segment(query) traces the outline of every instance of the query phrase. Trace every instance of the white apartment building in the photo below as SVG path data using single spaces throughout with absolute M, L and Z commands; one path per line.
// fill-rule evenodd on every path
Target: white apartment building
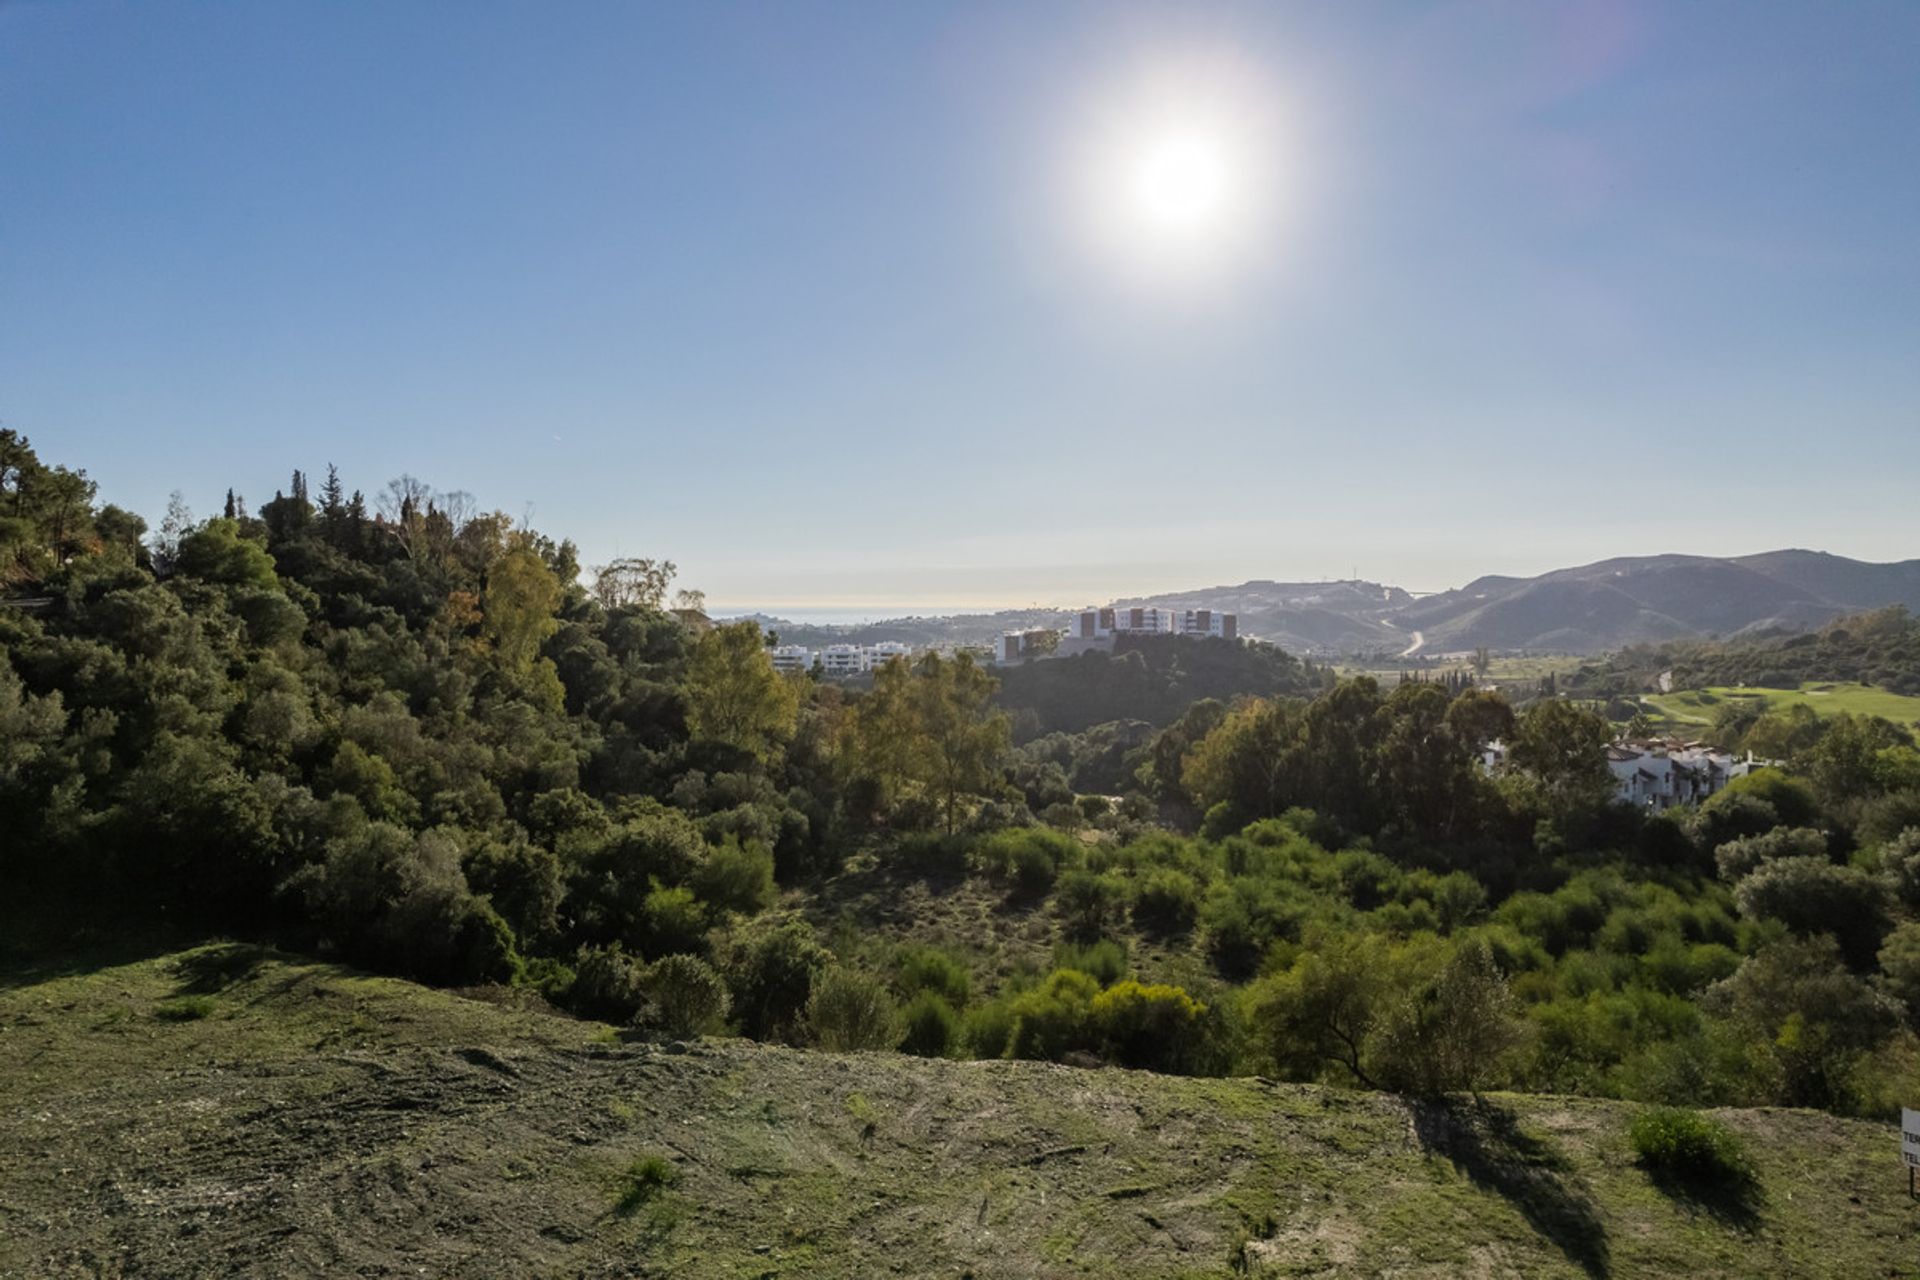
M 1163 606 L 1112 607 L 1083 609 L 1071 634 L 1072 638 L 1082 640 L 1104 639 L 1121 634 L 1170 634 L 1237 638 L 1237 615 L 1206 610 L 1176 610 Z
M 878 668 L 894 657 L 900 657 L 910 661 L 912 657 L 912 650 L 910 646 L 902 642 L 882 641 L 866 648 L 868 669 Z
M 896 656 L 911 662 L 913 654 L 912 646 L 901 642 L 883 641 L 870 646 L 861 646 L 844 643 L 829 645 L 817 651 L 817 659 L 824 674 L 831 677 L 849 677 L 872 671 L 882 666 Z
M 819 652 L 819 662 L 824 673 L 829 676 L 842 677 L 860 674 L 869 669 L 867 654 L 860 646 L 842 643 L 825 646 Z
M 798 645 L 781 645 L 770 650 L 770 657 L 773 667 L 782 673 L 803 672 L 810 670 L 813 659 L 813 652 L 809 647 Z

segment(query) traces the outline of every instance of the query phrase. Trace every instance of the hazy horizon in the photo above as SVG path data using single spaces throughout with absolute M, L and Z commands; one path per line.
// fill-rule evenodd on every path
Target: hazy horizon
M 71 4 L 0 7 L 0 294 L 0 420 L 155 522 L 176 487 L 205 516 L 231 485 L 257 506 L 298 467 L 373 493 L 404 471 L 575 540 L 587 565 L 625 554 L 670 558 L 718 606 L 899 611 L 1077 603 L 1246 580 L 1360 577 L 1427 591 L 1634 553 L 1735 554 L 1800 545 L 1883 562 L 1920 554 L 1909 481 L 1920 458 L 1920 175 L 1910 158 L 1920 114 L 1920 6 L 1820 5 L 1408 5 L 1280 9 L 1252 4 L 696 8 Z

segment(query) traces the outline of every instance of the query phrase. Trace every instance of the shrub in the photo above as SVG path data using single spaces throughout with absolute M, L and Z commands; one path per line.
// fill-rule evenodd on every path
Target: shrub
M 1118 921 L 1127 904 L 1128 884 L 1123 877 L 1113 874 L 1098 874 L 1086 868 L 1076 868 L 1062 874 L 1055 885 L 1054 904 L 1067 929 L 1078 936 L 1092 938 L 1105 932 Z
M 1920 911 L 1920 827 L 1909 827 L 1885 845 L 1880 852 L 1882 874 L 1891 892 L 1910 911 Z
M 1090 975 L 1071 970 L 1055 970 L 1040 987 L 1015 997 L 1011 1004 L 1013 1022 L 1004 1055 L 1011 1058 L 1056 1059 L 1071 1051 L 1091 1049 L 1095 1041 L 1090 1024 L 1090 1006 L 1100 987 Z
M 568 991 L 569 1007 L 583 1016 L 621 1025 L 632 1020 L 644 1004 L 645 992 L 642 967 L 617 942 L 605 948 L 584 948 L 576 955 L 573 980 Z
M 621 1215 L 630 1215 L 680 1183 L 680 1170 L 663 1156 L 650 1155 L 634 1159 L 621 1174 L 616 1209 Z
M 1011 1041 L 1015 1020 L 1011 1000 L 998 1000 L 969 1008 L 962 1020 L 962 1040 L 966 1049 L 976 1058 L 995 1059 L 1008 1056 L 1007 1051 Z
M 1482 1087 L 1499 1079 L 1507 1059 L 1522 1037 L 1522 1026 L 1514 1012 L 1512 996 L 1485 943 L 1471 942 L 1462 945 L 1444 964 L 1433 981 L 1410 992 L 1388 1011 L 1380 1031 L 1381 1083 L 1398 1090 L 1424 1096 Z
M 1826 858 L 1829 845 L 1824 834 L 1811 828 L 1780 827 L 1766 833 L 1726 841 L 1715 850 L 1714 859 L 1720 876 L 1727 881 L 1737 881 L 1771 860 L 1789 857 Z
M 1218 971 L 1228 979 L 1241 980 L 1251 976 L 1272 945 L 1279 940 L 1297 940 L 1305 913 L 1275 882 L 1241 876 L 1217 883 L 1209 893 L 1200 915 L 1208 951 Z
M 910 998 L 923 992 L 929 992 L 938 995 L 955 1008 L 965 1007 L 969 997 L 970 975 L 962 962 L 945 952 L 931 947 L 908 947 L 901 950 L 897 958 L 896 985 L 901 995 Z
M 1198 892 L 1195 880 L 1184 872 L 1162 868 L 1146 877 L 1134 902 L 1133 918 L 1138 927 L 1163 935 L 1174 935 L 1191 930 L 1197 912 Z
M 1734 894 L 1743 916 L 1780 919 L 1793 932 L 1804 935 L 1833 934 L 1852 968 L 1868 971 L 1890 926 L 1886 910 L 1887 890 L 1878 879 L 1857 868 L 1838 866 L 1821 857 L 1783 857 L 1767 861 L 1740 881 Z
M 897 1007 L 881 981 L 858 971 L 838 966 L 826 970 L 814 981 L 807 1007 L 807 1022 L 818 1045 L 829 1050 L 847 1052 L 891 1047 L 896 1041 Z
M 1169 985 L 1147 986 L 1131 980 L 1118 983 L 1094 997 L 1089 1008 L 1098 1039 L 1108 1055 L 1125 1066 L 1177 1072 L 1185 1067 L 1198 1036 L 1207 1007 L 1193 1000 L 1184 989 Z
M 649 1020 L 668 1034 L 681 1037 L 713 1034 L 724 1026 L 732 1002 L 725 983 L 714 969 L 698 958 L 687 955 L 672 955 L 659 960 L 647 970 L 645 981 Z
M 693 954 L 703 950 L 707 924 L 706 912 L 691 889 L 682 886 L 664 887 L 656 880 L 645 899 L 643 911 L 647 929 L 644 950 L 647 955 L 656 957 L 679 953 Z
M 902 1051 L 919 1056 L 933 1058 L 949 1056 L 961 1043 L 961 1019 L 946 999 L 934 991 L 924 989 L 906 1005 L 901 1014 L 902 1037 L 898 1046 Z
M 188 995 L 164 1001 L 155 1006 L 154 1015 L 164 1021 L 182 1022 L 203 1019 L 215 1012 L 216 1002 L 212 997 L 203 995 Z
M 1652 1107 L 1639 1112 L 1630 1124 L 1629 1139 L 1643 1166 L 1654 1172 L 1691 1182 L 1734 1188 L 1750 1185 L 1755 1179 L 1753 1166 L 1740 1139 L 1723 1124 L 1689 1110 L 1671 1107 Z
M 1095 978 L 1103 988 L 1125 977 L 1128 969 L 1128 952 L 1124 944 L 1112 939 L 1102 939 L 1089 944 L 1062 943 L 1055 948 L 1055 968 L 1079 971 Z
M 691 881 L 693 889 L 702 900 L 716 908 L 752 915 L 770 907 L 776 899 L 773 855 L 766 845 L 757 840 L 742 841 L 730 834 L 719 846 L 711 850 L 702 864 L 694 871 Z
M 1042 892 L 1051 886 L 1061 870 L 1077 862 L 1081 854 L 1079 843 L 1070 836 L 1046 828 L 1034 827 L 1005 830 L 987 837 L 976 846 L 972 856 L 973 868 L 980 873 L 1029 893 Z
M 816 973 L 827 965 L 830 956 L 816 941 L 812 927 L 797 919 L 755 932 L 736 944 L 725 972 L 733 998 L 733 1006 L 745 1034 L 758 1040 L 795 1038 L 801 1018 L 811 996 Z

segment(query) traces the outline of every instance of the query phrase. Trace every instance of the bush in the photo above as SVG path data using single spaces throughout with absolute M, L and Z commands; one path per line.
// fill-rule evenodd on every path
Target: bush
M 1878 879 L 1857 868 L 1837 866 L 1823 858 L 1786 857 L 1769 860 L 1739 882 L 1734 895 L 1743 916 L 1777 918 L 1798 935 L 1832 934 L 1851 966 L 1860 971 L 1869 970 L 1890 925 L 1887 913 L 1887 889 Z
M 583 1016 L 617 1024 L 629 1023 L 643 1006 L 645 999 L 644 972 L 638 962 L 627 955 L 618 942 L 604 948 L 584 948 L 577 954 L 574 966 L 575 975 L 568 991 L 569 1007 Z
M 1055 948 L 1055 968 L 1075 970 L 1093 977 L 1105 988 L 1127 975 L 1129 961 L 1127 949 L 1121 942 L 1110 939 L 1102 939 L 1089 944 L 1062 943 Z
M 1129 886 L 1123 877 L 1113 874 L 1098 874 L 1086 868 L 1076 868 L 1062 874 L 1055 885 L 1054 905 L 1068 931 L 1083 938 L 1098 937 L 1118 922 L 1127 904 Z
M 897 1007 L 881 981 L 858 971 L 838 966 L 826 970 L 815 980 L 807 1006 L 807 1022 L 818 1045 L 832 1051 L 849 1052 L 892 1047 L 896 1041 Z
M 1098 1039 L 1106 1053 L 1122 1065 L 1172 1072 L 1185 1069 L 1197 1042 L 1207 1007 L 1193 1000 L 1184 989 L 1169 985 L 1147 986 L 1131 980 L 1118 983 L 1094 997 L 1089 1008 Z
M 208 1017 L 215 1011 L 216 1003 L 212 997 L 203 995 L 189 995 L 161 1002 L 155 1007 L 154 1016 L 164 1021 L 180 1022 L 198 1020 Z
M 901 1014 L 902 1037 L 898 1046 L 904 1052 L 923 1057 L 936 1058 L 950 1056 L 962 1041 L 961 1019 L 945 998 L 931 990 L 923 990 L 905 1006 Z
M 655 881 L 645 900 L 643 912 L 647 930 L 643 949 L 648 956 L 658 957 L 674 954 L 693 954 L 704 950 L 707 922 L 706 912 L 691 890 L 685 887 L 665 887 Z
M 1057 1059 L 1070 1051 L 1092 1049 L 1096 1041 L 1090 1023 L 1090 1005 L 1101 989 L 1090 975 L 1071 970 L 1055 970 L 1040 987 L 1017 996 L 1011 1003 L 1013 1021 L 1004 1056 L 1028 1059 Z
M 1780 827 L 1766 833 L 1727 841 L 1715 849 L 1714 858 L 1720 876 L 1727 881 L 1737 881 L 1771 860 L 1789 857 L 1826 858 L 1829 845 L 1824 834 L 1811 828 Z
M 1147 876 L 1135 900 L 1132 913 L 1135 923 L 1143 929 L 1166 936 L 1184 933 L 1192 928 L 1198 908 L 1198 890 L 1194 879 L 1186 873 L 1169 869 L 1160 869 Z
M 938 995 L 955 1008 L 965 1007 L 969 997 L 970 976 L 964 964 L 946 952 L 930 947 L 907 947 L 900 950 L 896 964 L 896 986 L 902 996 L 910 998 L 924 992 Z
M 1643 1110 L 1630 1122 L 1629 1139 L 1642 1165 L 1651 1171 L 1691 1182 L 1735 1188 L 1751 1185 L 1755 1178 L 1752 1164 L 1738 1135 L 1714 1120 L 1683 1108 L 1655 1107 Z
M 770 907 L 776 899 L 773 855 L 765 844 L 753 839 L 744 843 L 730 834 L 719 846 L 711 850 L 704 861 L 693 873 L 691 884 L 699 898 L 717 908 L 751 916 Z
M 713 1034 L 724 1027 L 731 1001 L 726 985 L 717 972 L 700 959 L 687 955 L 670 955 L 658 961 L 647 970 L 645 981 L 649 1020 L 666 1033 L 679 1037 Z
M 977 872 L 1028 893 L 1042 893 L 1053 884 L 1059 872 L 1079 861 L 1081 850 L 1078 841 L 1067 835 L 1044 827 L 1007 829 L 987 837 L 975 847 L 971 861 Z
M 637 1158 L 628 1165 L 621 1175 L 616 1211 L 622 1215 L 630 1215 L 679 1183 L 681 1175 L 677 1167 L 663 1156 L 652 1155 Z
M 965 1047 L 975 1058 L 996 1059 L 1007 1056 L 1015 1021 L 1011 1001 L 1001 1000 L 969 1008 L 962 1020 L 962 1041 Z
M 813 929 L 802 921 L 788 921 L 770 929 L 763 927 L 736 944 L 725 972 L 743 1033 L 755 1039 L 795 1039 L 800 1021 L 810 999 L 815 976 L 829 961 L 828 953 L 816 942 Z

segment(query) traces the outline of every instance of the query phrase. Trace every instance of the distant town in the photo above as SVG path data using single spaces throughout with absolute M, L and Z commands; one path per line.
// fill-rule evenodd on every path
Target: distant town
M 1181 609 L 1152 605 L 1092 607 L 1082 609 L 1067 628 L 1038 628 L 1004 631 L 994 643 L 986 645 L 916 646 L 896 641 L 883 641 L 868 645 L 837 643 L 816 647 L 794 644 L 777 644 L 769 650 L 775 669 L 785 672 L 818 672 L 826 677 L 847 678 L 870 672 L 895 657 L 908 657 L 927 649 L 944 648 L 971 653 L 984 662 L 1003 665 L 1110 649 L 1121 635 L 1174 635 L 1239 640 L 1238 616 L 1208 609 Z

